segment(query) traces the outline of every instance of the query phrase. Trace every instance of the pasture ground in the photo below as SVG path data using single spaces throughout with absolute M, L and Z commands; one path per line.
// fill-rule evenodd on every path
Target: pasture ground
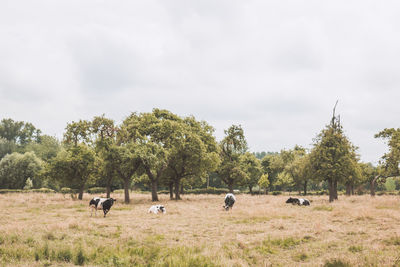
M 167 210 L 165 215 L 148 214 L 147 210 L 153 204 L 150 200 L 150 194 L 132 194 L 129 206 L 122 203 L 123 195 L 114 195 L 118 200 L 105 219 L 99 211 L 96 217 L 90 217 L 88 204 L 93 195 L 85 194 L 83 201 L 73 200 L 67 195 L 30 193 L 26 194 L 0 194 L 0 266 L 71 266 L 75 265 L 96 266 L 363 266 L 400 266 L 400 196 L 364 196 L 340 197 L 339 201 L 331 204 L 327 201 L 327 196 L 310 196 L 311 206 L 295 206 L 284 203 L 288 196 L 238 195 L 232 211 L 226 212 L 222 210 L 224 195 L 183 195 L 183 201 L 172 201 L 165 195 L 160 196 L 160 204 L 164 204 Z

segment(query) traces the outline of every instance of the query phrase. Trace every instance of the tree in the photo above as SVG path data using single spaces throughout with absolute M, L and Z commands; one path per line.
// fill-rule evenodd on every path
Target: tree
M 337 199 L 337 184 L 341 181 L 345 181 L 348 177 L 356 175 L 357 167 L 356 147 L 351 144 L 347 137 L 343 134 L 343 129 L 340 123 L 340 118 L 335 116 L 335 112 L 336 104 L 335 106 L 331 123 L 324 128 L 315 140 L 313 149 L 310 154 L 311 163 L 314 174 L 319 179 L 328 181 L 329 197 L 329 201 L 331 202 Z
M 78 189 L 79 194 L 78 198 L 82 200 L 84 188 L 88 181 L 93 178 L 96 157 L 94 152 L 91 148 L 84 144 L 78 144 L 60 152 L 55 158 L 51 160 L 49 168 L 49 175 L 55 179 L 57 179 L 62 185 L 76 189 Z
M 303 189 L 303 194 L 306 195 L 307 193 L 307 185 L 313 174 L 312 173 L 310 158 L 309 154 L 307 154 L 304 148 L 299 147 L 295 146 L 297 147 L 293 150 L 294 155 L 294 159 L 285 166 L 284 172 L 287 173 L 299 191 L 299 195 Z
M 34 141 L 38 142 L 40 138 L 41 131 L 34 126 L 34 125 L 30 123 L 26 123 L 22 121 L 15 121 L 10 118 L 8 119 L 3 119 L 0 123 L 0 137 L 13 142 L 19 145 L 26 145 L 26 144 Z
M 400 128 L 396 129 L 392 128 L 388 129 L 387 128 L 375 135 L 375 138 L 381 138 L 387 140 L 387 144 L 389 147 L 389 152 L 384 154 L 382 157 L 382 163 L 384 167 L 384 175 L 389 176 L 400 176 Z
M 117 146 L 116 139 L 118 129 L 115 125 L 113 120 L 106 118 L 102 114 L 102 116 L 95 116 L 91 123 L 91 131 L 95 139 L 94 143 L 96 152 L 99 158 L 99 164 L 98 168 L 96 168 L 101 178 L 97 181 L 104 183 L 106 188 L 106 194 L 108 199 L 110 197 L 112 180 L 115 176 L 121 160 L 118 154 L 119 151 Z M 125 203 L 129 203 L 129 185 L 128 188 L 125 188 Z M 126 182 L 123 183 L 126 185 Z
M 269 180 L 269 179 L 267 172 L 266 174 L 262 174 L 258 182 L 258 186 L 259 184 L 260 188 L 264 188 L 265 190 L 265 194 L 268 194 L 268 188 L 270 183 Z
M 34 151 L 36 155 L 46 162 L 55 157 L 56 157 L 57 153 L 61 150 L 61 146 L 59 141 L 54 137 L 46 135 L 41 135 L 43 136 L 40 136 L 39 142 L 32 142 L 26 145 L 24 149 L 24 151 Z
M 247 186 L 248 187 L 251 194 L 253 194 L 252 188 L 257 184 L 262 174 L 262 170 L 260 160 L 256 158 L 256 156 L 250 152 L 246 152 L 246 153 L 242 155 L 240 159 L 240 163 L 242 166 L 243 171 L 247 174 L 244 180 L 243 181 L 243 185 Z
M 240 160 L 240 156 L 244 154 L 247 150 L 247 143 L 244 136 L 244 131 L 240 125 L 233 125 L 223 132 L 227 135 L 224 138 L 220 143 L 220 153 L 221 163 L 217 171 L 221 178 L 223 182 L 227 185 L 230 192 L 233 193 L 233 186 L 239 183 L 245 179 L 246 175 L 245 171 L 241 167 Z
M 169 160 L 168 169 L 171 171 L 165 173 L 170 177 L 175 189 L 175 198 L 176 200 L 180 199 L 180 191 L 182 178 L 191 183 L 196 183 L 196 180 L 203 178 L 205 179 L 209 172 L 215 170 L 219 162 L 218 149 L 214 136 L 212 134 L 214 129 L 205 122 L 197 122 L 194 117 L 188 117 L 184 119 L 174 121 L 175 129 L 171 135 L 171 144 L 169 148 Z
M 88 145 L 92 143 L 91 136 L 91 124 L 89 121 L 81 120 L 77 122 L 68 123 L 66 129 L 63 142 L 66 147 L 65 151 L 61 151 L 50 163 L 50 174 L 56 179 L 72 188 L 77 189 L 79 192 L 78 199 L 82 200 L 83 196 L 83 192 L 87 182 L 92 178 L 95 170 L 96 155 L 92 148 Z
M 0 188 L 21 189 L 25 186 L 28 178 L 32 179 L 32 186 L 36 188 L 41 186 L 42 181 L 40 176 L 42 168 L 42 161 L 32 152 L 27 152 L 22 154 L 15 152 L 7 155 L 0 161 Z
M 170 144 L 170 136 L 174 129 L 172 121 L 177 120 L 177 116 L 165 110 L 154 109 L 152 113 L 140 113 L 142 114 L 133 113 L 123 121 L 118 139 L 121 144 L 124 144 L 134 148 L 133 160 L 139 159 L 143 172 L 147 175 L 151 185 L 152 195 L 152 201 L 158 201 L 158 196 L 157 192 L 158 188 L 158 184 L 168 166 L 168 157 L 169 153 L 168 149 Z

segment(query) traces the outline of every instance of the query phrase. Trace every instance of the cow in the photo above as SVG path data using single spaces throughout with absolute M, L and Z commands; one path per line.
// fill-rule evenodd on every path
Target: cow
M 286 202 L 287 203 L 292 203 L 293 205 L 297 204 L 298 205 L 302 205 L 306 206 L 310 205 L 310 201 L 306 199 L 300 198 L 294 198 L 290 197 Z
M 225 205 L 223 205 L 223 208 L 227 211 L 232 208 L 236 200 L 235 196 L 231 193 L 227 193 L 229 194 L 226 194 L 225 198 L 224 202 L 225 200 Z
M 165 214 L 166 212 L 166 210 L 164 206 L 162 205 L 154 205 L 150 207 L 148 211 L 148 213 L 151 213 L 158 214 L 159 212 Z
M 102 209 L 104 213 L 104 217 L 106 217 L 106 215 L 109 211 L 116 200 L 116 199 L 111 198 L 107 198 L 95 197 L 90 201 L 89 206 L 91 209 L 91 217 L 94 209 L 95 211 L 95 215 L 96 217 L 97 210 Z

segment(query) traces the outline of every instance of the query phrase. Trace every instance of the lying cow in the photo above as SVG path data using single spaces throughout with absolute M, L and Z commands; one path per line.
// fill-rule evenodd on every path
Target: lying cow
M 109 198 L 105 198 L 95 197 L 90 201 L 89 205 L 91 209 L 91 217 L 94 209 L 95 211 L 95 217 L 96 215 L 97 210 L 102 209 L 104 213 L 104 217 L 106 217 L 106 215 L 109 211 L 116 200 L 117 199 Z
M 223 208 L 227 211 L 232 208 L 236 200 L 235 196 L 231 193 L 227 193 L 229 194 L 226 194 L 225 199 L 225 205 L 223 205 Z
M 306 199 L 300 198 L 294 198 L 290 197 L 286 202 L 287 203 L 292 203 L 293 205 L 297 204 L 298 205 L 302 205 L 306 206 L 310 205 L 310 201 Z
M 166 210 L 164 206 L 162 205 L 154 205 L 150 207 L 148 211 L 148 213 L 151 213 L 158 214 L 159 212 L 164 214 L 165 212 L 166 214 Z

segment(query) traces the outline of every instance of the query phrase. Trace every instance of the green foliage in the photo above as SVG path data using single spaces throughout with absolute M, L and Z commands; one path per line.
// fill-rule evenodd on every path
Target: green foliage
M 263 174 L 260 178 L 258 182 L 258 185 L 262 188 L 267 189 L 269 187 L 270 183 L 268 173 L 264 174 Z
M 241 156 L 244 155 L 247 150 L 247 143 L 245 139 L 244 132 L 241 126 L 233 125 L 231 127 L 224 131 L 226 136 L 224 138 L 220 143 L 220 153 L 221 163 L 217 171 L 223 181 L 227 184 L 230 191 L 232 192 L 234 185 L 243 183 L 247 179 L 249 179 L 246 170 L 241 161 Z
M 106 192 L 106 188 L 102 187 L 93 187 L 88 189 L 87 188 L 87 192 L 91 194 L 95 194 L 104 193 Z
M 31 179 L 29 178 L 28 178 L 25 183 L 25 185 L 23 189 L 28 190 L 32 188 L 33 187 L 33 183 Z
M 361 172 L 358 163 L 358 157 L 356 153 L 356 147 L 352 145 L 346 136 L 344 135 L 342 127 L 337 117 L 333 116 L 331 123 L 324 129 L 320 133 L 315 140 L 314 146 L 310 154 L 311 167 L 314 174 L 313 176 L 319 180 L 325 180 L 328 182 L 330 195 L 329 200 L 334 201 L 337 196 L 336 186 L 338 182 L 354 184 L 356 180 L 361 178 Z
M 240 156 L 240 163 L 242 167 L 243 170 L 246 174 L 245 179 L 240 183 L 244 186 L 246 186 L 251 190 L 253 186 L 257 185 L 258 182 L 262 174 L 262 169 L 260 160 L 255 157 L 254 154 L 250 153 L 251 152 L 246 152 L 246 153 Z
M 383 170 L 383 175 L 390 176 L 400 176 L 400 128 L 396 129 L 392 128 L 385 128 L 384 130 L 375 135 L 375 138 L 382 138 L 388 140 L 389 152 L 384 154 L 382 157 L 383 163 L 385 167 Z
M 390 177 L 391 178 L 387 178 L 385 183 L 385 187 L 387 191 L 392 191 L 396 190 L 396 182 L 394 178 Z
M 22 150 L 29 152 L 29 151 L 33 151 L 38 157 L 47 162 L 51 160 L 52 158 L 56 157 L 57 153 L 61 150 L 61 146 L 58 140 L 54 137 L 46 135 L 42 135 L 39 140 L 39 142 L 32 142 L 26 145 L 24 149 Z
M 60 181 L 62 185 L 70 187 L 79 189 L 83 194 L 83 189 L 88 181 L 92 177 L 95 165 L 95 154 L 93 150 L 87 146 L 83 144 L 79 144 L 73 147 L 69 147 L 65 150 L 62 151 L 51 161 L 47 175 L 55 179 Z
M 327 260 L 323 266 L 326 267 L 350 267 L 353 266 L 348 263 L 340 259 L 330 259 L 332 260 Z
M 18 189 L 22 189 L 26 184 L 27 179 L 31 178 L 34 187 L 40 186 L 42 181 L 40 176 L 42 168 L 42 161 L 32 152 L 27 152 L 22 154 L 15 152 L 5 156 L 0 162 L 0 187 L 3 188 Z

